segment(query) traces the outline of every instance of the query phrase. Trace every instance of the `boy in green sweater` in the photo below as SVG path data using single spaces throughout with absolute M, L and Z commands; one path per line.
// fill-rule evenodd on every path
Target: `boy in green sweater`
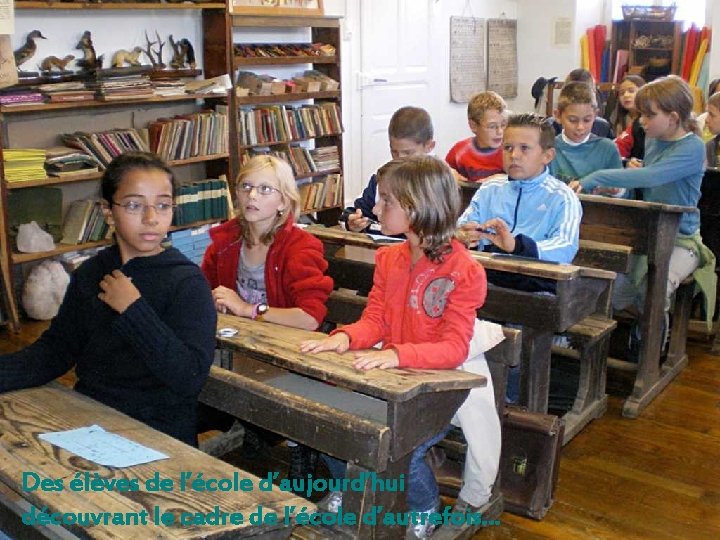
M 596 116 L 596 98 L 588 85 L 580 82 L 569 82 L 562 87 L 555 116 L 562 126 L 562 132 L 556 136 L 555 144 L 556 156 L 550 164 L 550 173 L 565 183 L 580 179 L 597 170 L 622 168 L 622 162 L 616 146 L 611 139 L 602 138 L 590 132 Z M 625 190 L 603 190 L 602 194 L 607 194 L 618 197 L 624 196 Z

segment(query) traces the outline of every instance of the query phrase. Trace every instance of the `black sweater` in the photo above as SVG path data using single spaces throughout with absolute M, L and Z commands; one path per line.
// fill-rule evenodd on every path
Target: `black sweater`
M 60 309 L 50 326 L 36 342 L 21 351 L 0 357 L 0 392 L 45 384 L 63 374 L 75 364 L 77 377 L 76 390 L 189 444 L 196 444 L 196 410 L 197 398 L 206 380 L 213 358 L 217 317 L 208 284 L 198 267 L 172 247 L 155 256 L 134 258 L 122 265 L 118 248 L 113 245 L 87 261 L 74 273 Z M 117 268 L 131 279 L 142 295 L 121 315 L 97 298 L 100 280 Z

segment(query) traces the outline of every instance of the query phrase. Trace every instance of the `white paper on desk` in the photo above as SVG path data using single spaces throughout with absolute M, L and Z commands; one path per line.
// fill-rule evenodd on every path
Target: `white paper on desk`
M 367 236 L 377 243 L 395 243 L 402 242 L 406 239 L 392 237 L 379 234 L 373 234 L 367 233 Z
M 108 432 L 98 425 L 93 425 L 72 430 L 39 434 L 41 439 L 100 465 L 115 467 L 128 467 L 168 458 L 169 456 L 130 440 L 114 433 Z

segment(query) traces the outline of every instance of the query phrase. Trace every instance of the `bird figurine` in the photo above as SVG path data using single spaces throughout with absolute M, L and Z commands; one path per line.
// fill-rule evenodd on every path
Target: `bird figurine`
M 16 66 L 18 67 L 33 57 L 37 50 L 37 46 L 35 40 L 39 38 L 46 39 L 39 30 L 32 30 L 27 36 L 25 44 L 16 50 L 14 51 L 14 55 Z

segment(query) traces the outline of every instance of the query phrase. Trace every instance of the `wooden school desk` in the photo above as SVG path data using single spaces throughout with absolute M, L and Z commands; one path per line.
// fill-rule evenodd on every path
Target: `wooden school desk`
M 293 526 L 281 523 L 286 506 L 315 508 L 308 501 L 276 488 L 269 492 L 255 490 L 251 491 L 207 492 L 181 491 L 177 488 L 182 471 L 202 472 L 205 479 L 233 478 L 234 473 L 239 472 L 241 478 L 250 478 L 256 489 L 260 479 L 229 465 L 98 402 L 59 385 L 51 385 L 0 394 L 0 525 L 14 538 L 33 538 L 47 536 L 53 538 L 155 538 L 178 539 L 207 538 L 251 538 L 261 540 L 288 538 Z M 41 433 L 73 429 L 93 424 L 168 455 L 169 459 L 123 468 L 113 468 L 93 463 L 37 438 Z M 19 518 L 33 507 L 51 512 L 93 513 L 110 512 L 133 513 L 148 512 L 147 525 L 97 525 L 82 527 L 77 525 L 47 526 L 34 529 L 22 523 Z M 245 518 L 261 506 L 267 511 L 276 512 L 281 524 L 259 527 L 246 523 L 237 525 L 180 526 L 180 514 L 184 512 L 209 514 L 216 506 L 228 513 L 241 512 Z M 67 489 L 77 473 L 86 473 L 108 479 L 139 479 L 140 491 L 75 491 Z M 44 478 L 63 479 L 64 491 L 22 491 L 22 472 L 34 472 Z M 174 481 L 176 489 L 169 491 L 147 492 L 145 482 L 156 474 Z M 156 505 L 162 511 L 172 512 L 177 523 L 171 526 L 156 525 L 153 518 Z
M 522 342 L 523 367 L 521 389 L 521 400 L 533 412 L 547 412 L 552 338 L 555 333 L 562 332 L 597 311 L 605 312 L 615 272 L 519 259 L 471 251 L 474 258 L 487 269 L 520 274 L 555 281 L 556 294 L 530 293 L 488 284 L 488 294 L 485 304 L 477 313 L 484 318 L 523 325 Z M 371 250 L 380 246 L 363 234 L 312 226 L 306 229 L 323 241 L 326 247 L 326 257 L 330 262 L 329 274 L 333 277 L 336 286 L 368 292 L 372 284 L 373 263 Z
M 304 340 L 323 338 L 323 334 L 220 314 L 217 327 L 238 329 L 236 337 L 218 337 L 219 346 L 235 351 L 231 370 L 214 366 L 200 397 L 202 402 L 242 419 L 348 462 L 347 479 L 365 479 L 362 489 L 345 491 L 342 509 L 360 516 L 375 506 L 383 506 L 382 512 L 405 512 L 405 497 L 403 493 L 375 490 L 368 479 L 369 473 L 374 473 L 378 479 L 396 480 L 407 471 L 411 452 L 419 444 L 446 427 L 471 388 L 485 386 L 485 377 L 457 370 L 434 370 L 402 369 L 358 371 L 352 367 L 353 355 L 327 352 L 315 355 L 299 353 L 299 344 Z M 398 538 L 398 529 L 382 526 L 381 518 L 377 526 L 362 524 L 348 528 L 354 538 Z
M 681 217 L 684 212 L 697 212 L 697 208 L 580 194 L 583 212 L 580 230 L 581 239 L 631 246 L 634 254 L 646 255 L 648 259 L 647 290 L 643 312 L 639 320 L 641 331 L 641 343 L 636 377 L 632 393 L 624 403 L 623 416 L 634 418 L 658 395 L 687 364 L 684 343 L 671 343 L 670 348 L 681 353 L 669 356 L 661 366 L 660 359 L 666 287 L 670 260 Z M 687 332 L 674 332 L 684 342 Z

